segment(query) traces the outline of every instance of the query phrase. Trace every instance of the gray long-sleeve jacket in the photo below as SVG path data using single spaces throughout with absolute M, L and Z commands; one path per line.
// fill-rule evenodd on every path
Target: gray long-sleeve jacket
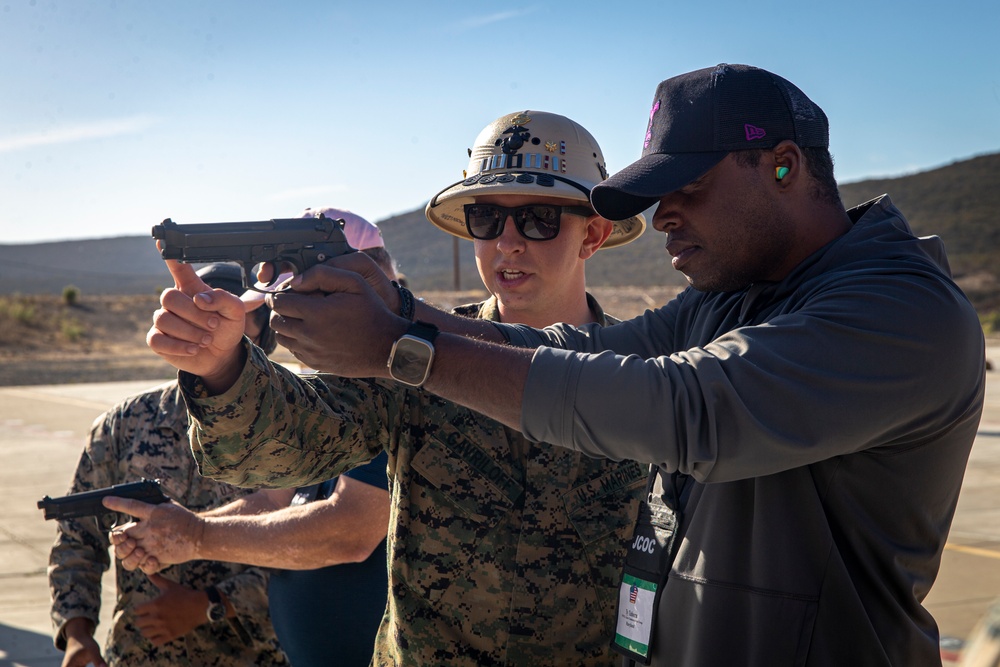
M 678 550 L 662 594 L 652 650 L 654 665 L 939 665 L 938 633 L 935 622 L 921 604 L 936 576 L 982 410 L 985 357 L 982 330 L 973 308 L 951 278 L 940 240 L 914 237 L 901 214 L 885 196 L 850 211 L 853 229 L 808 258 L 780 283 L 755 285 L 740 293 L 705 293 L 688 289 L 666 306 L 610 328 L 504 329 L 514 344 L 541 346 L 533 358 L 524 396 L 521 430 L 532 440 L 547 441 L 597 456 L 654 463 L 685 487 Z

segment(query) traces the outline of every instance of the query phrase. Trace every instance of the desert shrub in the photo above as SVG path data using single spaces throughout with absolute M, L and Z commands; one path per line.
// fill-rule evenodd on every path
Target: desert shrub
M 0 297 L 0 314 L 7 318 L 23 324 L 30 324 L 35 319 L 36 313 L 36 308 L 34 303 L 28 298 L 14 296 L 16 297 Z
M 85 328 L 80 322 L 73 318 L 66 318 L 60 321 L 60 334 L 66 339 L 71 342 L 75 342 L 85 335 Z
M 70 306 L 75 306 L 80 295 L 80 290 L 72 284 L 67 286 L 62 289 L 62 299 L 65 305 Z

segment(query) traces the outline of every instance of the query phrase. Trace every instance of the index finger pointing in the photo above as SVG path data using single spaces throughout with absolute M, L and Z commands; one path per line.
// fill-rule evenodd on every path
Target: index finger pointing
M 103 499 L 102 503 L 105 507 L 114 511 L 124 513 L 139 519 L 148 519 L 156 505 L 142 502 L 134 499 L 109 496 Z

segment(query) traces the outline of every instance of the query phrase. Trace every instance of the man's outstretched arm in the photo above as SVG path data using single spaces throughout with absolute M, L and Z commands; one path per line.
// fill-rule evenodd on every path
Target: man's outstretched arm
M 389 377 L 386 363 L 393 343 L 405 333 L 410 323 L 398 315 L 399 297 L 380 270 L 368 270 L 369 258 L 352 252 L 294 277 L 286 290 L 268 295 L 273 309 L 271 324 L 281 345 L 307 366 L 346 377 Z M 166 261 L 176 286 L 161 294 L 161 309 L 154 314 L 154 323 L 147 336 L 148 347 L 177 368 L 199 376 L 210 394 L 221 394 L 234 384 L 244 366 L 243 330 L 245 309 L 242 300 L 223 290 L 210 290 L 190 265 Z M 422 303 L 416 307 L 416 317 L 437 325 L 444 333 L 436 342 L 437 354 L 426 389 L 488 415 L 512 427 L 519 428 L 522 392 L 532 351 L 498 344 L 504 339 L 494 325 L 485 321 L 455 316 Z
M 106 501 L 108 507 L 131 514 L 142 520 L 114 529 L 111 538 L 117 556 L 126 569 L 152 573 L 172 564 L 198 559 L 223 561 L 286 569 L 310 569 L 366 559 L 385 537 L 388 528 L 390 499 L 387 491 L 344 476 L 338 479 L 337 489 L 328 499 L 263 513 L 198 515 L 175 503 L 156 506 L 127 499 L 113 498 Z M 260 491 L 247 498 L 271 492 Z M 244 507 L 253 507 L 256 503 L 248 502 Z
M 389 377 L 387 362 L 393 343 L 406 333 L 409 324 L 370 287 L 362 274 L 335 266 L 339 259 L 346 264 L 352 257 L 344 256 L 312 269 L 293 279 L 286 290 L 268 295 L 273 311 L 271 323 L 279 343 L 289 349 L 298 360 L 313 368 L 345 377 Z M 416 309 L 416 318 L 434 324 L 442 330 L 435 342 L 435 356 L 429 380 L 424 386 L 433 393 L 481 412 L 514 428 L 520 427 L 521 398 L 533 350 L 508 347 L 498 329 L 488 321 L 456 316 L 421 302 Z

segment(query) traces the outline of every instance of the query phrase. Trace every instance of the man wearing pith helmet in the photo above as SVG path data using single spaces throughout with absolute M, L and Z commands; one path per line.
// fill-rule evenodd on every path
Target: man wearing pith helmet
M 408 374 L 420 354 L 394 355 L 393 379 L 354 380 L 325 375 L 299 377 L 285 372 L 243 341 L 212 360 L 175 360 L 202 380 L 187 396 L 197 424 L 191 442 L 205 474 L 251 486 L 301 486 L 336 475 L 387 450 L 393 504 L 388 535 L 390 597 L 375 645 L 375 665 L 525 665 L 608 666 L 618 663 L 610 648 L 622 563 L 648 470 L 634 461 L 599 459 L 525 439 L 518 431 L 421 389 L 424 377 Z M 562 115 L 520 110 L 494 120 L 476 139 L 464 177 L 433 196 L 426 209 L 428 220 L 447 232 L 474 241 L 478 267 L 491 296 L 486 301 L 457 308 L 465 318 L 539 327 L 558 322 L 601 326 L 615 322 L 586 291 L 584 264 L 597 250 L 632 241 L 646 225 L 641 213 L 613 222 L 596 214 L 589 204 L 590 189 L 608 175 L 601 148 L 586 129 Z M 405 287 L 397 286 L 401 316 L 410 320 L 410 339 L 435 337 L 433 327 L 414 320 L 415 310 L 424 308 Z M 233 404 L 245 406 L 252 423 L 234 429 Z M 301 319 L 323 308 L 322 300 L 304 303 Z M 214 386 L 210 377 L 239 377 L 230 386 Z M 288 295 L 274 295 L 276 305 Z
M 443 480 L 427 479 L 435 491 L 411 496 L 411 502 L 442 528 L 421 546 L 434 563 L 461 562 L 456 570 L 441 569 L 417 582 L 416 596 L 394 596 L 392 603 L 402 616 L 439 618 L 458 641 L 452 650 L 475 659 L 448 664 L 567 665 L 616 665 L 608 648 L 629 518 L 635 516 L 646 470 L 632 461 L 598 461 L 548 445 L 528 443 L 521 434 L 471 411 L 420 392 L 420 399 L 441 412 L 423 424 L 454 423 L 459 441 L 449 436 L 447 449 L 436 452 L 447 469 L 467 460 L 463 483 L 450 489 L 444 508 L 437 487 Z M 455 312 L 468 317 L 541 327 L 560 322 L 612 324 L 616 322 L 586 290 L 585 263 L 597 250 L 627 243 L 642 234 L 646 222 L 641 214 L 614 223 L 597 215 L 589 205 L 589 190 L 608 175 L 601 148 L 588 130 L 565 116 L 532 110 L 505 114 L 491 123 L 477 136 L 463 180 L 438 192 L 424 210 L 433 225 L 474 243 L 478 271 L 491 296 L 485 301 L 458 307 Z M 449 654 L 436 649 L 420 655 L 422 664 L 437 664 Z M 479 505 L 482 517 L 469 517 L 449 505 Z M 498 591 L 472 606 L 468 601 L 488 590 Z M 426 443 L 415 459 L 428 456 Z
M 641 235 L 646 221 L 639 214 L 613 223 L 596 215 L 588 202 L 591 188 L 608 176 L 600 146 L 586 129 L 566 117 L 538 111 L 524 111 L 501 116 L 482 131 L 471 150 L 466 178 L 434 195 L 425 209 L 431 223 L 451 234 L 474 241 L 479 274 L 493 297 L 482 306 L 487 310 L 498 309 L 497 320 L 541 327 L 557 322 L 581 323 L 602 320 L 600 307 L 585 291 L 585 261 L 598 250 L 627 243 Z

